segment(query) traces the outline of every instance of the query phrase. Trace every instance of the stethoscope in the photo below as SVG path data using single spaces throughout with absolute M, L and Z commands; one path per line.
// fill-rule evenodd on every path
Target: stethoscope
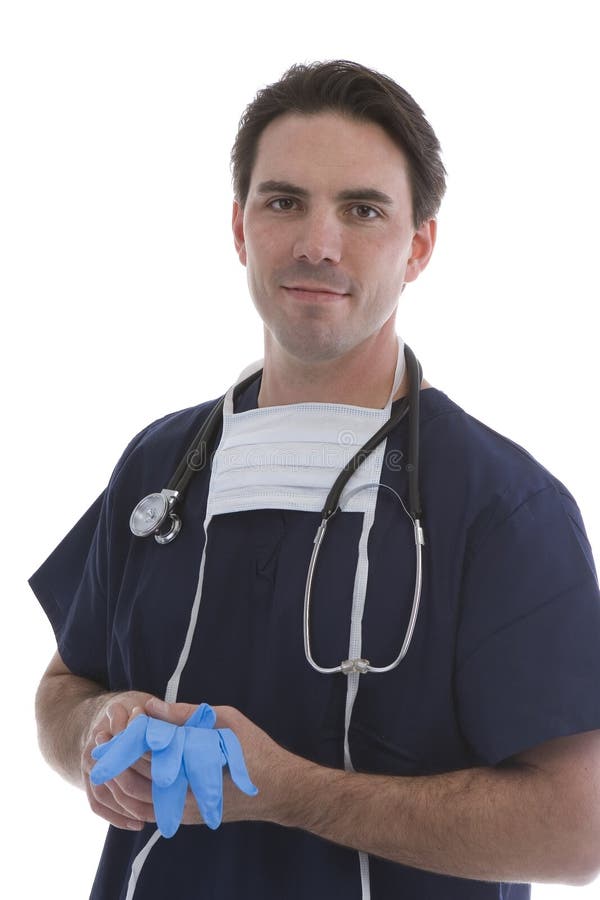
M 402 398 L 396 411 L 373 436 L 369 439 L 341 470 L 328 495 L 321 513 L 321 521 L 315 536 L 305 586 L 303 624 L 305 656 L 311 667 L 321 674 L 386 673 L 396 668 L 405 656 L 411 642 L 418 614 L 422 582 L 422 549 L 424 537 L 421 521 L 422 514 L 419 487 L 419 411 L 422 368 L 411 349 L 404 343 L 404 352 L 408 373 L 409 388 L 408 397 Z M 404 640 L 398 656 L 391 664 L 381 667 L 371 666 L 368 659 L 349 659 L 341 662 L 339 666 L 325 668 L 318 665 L 312 656 L 310 636 L 310 609 L 312 597 L 312 586 L 317 559 L 330 521 L 340 508 L 340 497 L 347 483 L 358 468 L 407 414 L 409 415 L 409 434 L 406 470 L 408 475 L 408 509 L 399 495 L 388 485 L 378 484 L 394 494 L 413 523 L 416 553 L 416 570 L 412 609 Z M 181 528 L 181 518 L 174 510 L 181 504 L 194 473 L 204 468 L 209 458 L 209 451 L 220 428 L 225 398 L 225 394 L 215 405 L 201 426 L 166 487 L 159 493 L 151 493 L 138 502 L 130 517 L 130 530 L 137 537 L 146 537 L 153 534 L 157 543 L 164 545 L 174 541 Z M 234 400 L 252 382 L 262 376 L 262 368 L 238 384 L 234 390 Z

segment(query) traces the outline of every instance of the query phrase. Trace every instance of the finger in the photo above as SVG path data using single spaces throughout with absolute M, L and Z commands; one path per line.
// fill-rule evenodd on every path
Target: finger
M 88 773 L 94 763 L 94 760 L 101 759 L 108 751 L 116 740 L 118 736 L 117 734 L 114 738 L 108 731 L 99 731 L 96 737 L 96 747 L 89 747 L 88 759 L 89 765 L 87 768 Z
M 152 717 L 178 725 L 183 725 L 197 709 L 196 705 L 185 703 L 167 703 L 153 696 L 145 705 L 146 712 Z
M 141 831 L 147 823 L 145 822 L 130 818 L 125 815 L 121 815 L 105 807 L 91 805 L 92 811 L 101 818 L 118 828 L 134 831 Z
M 121 807 L 116 802 L 108 790 L 103 785 L 95 788 L 88 784 L 86 790 L 90 807 L 95 814 L 119 828 L 131 830 L 140 830 L 145 826 L 145 822 L 131 816 Z
M 114 778 L 134 763 L 146 750 L 145 735 L 147 716 L 138 716 L 127 729 L 112 739 L 109 745 L 90 773 L 92 783 L 99 784 Z M 91 752 L 95 759 L 98 748 Z
M 132 819 L 147 822 L 155 821 L 155 813 L 151 797 L 151 792 L 149 792 L 150 802 L 139 799 L 124 792 L 114 780 L 106 784 L 106 786 L 112 796 L 112 805 L 116 805 L 119 810 Z
M 105 741 L 102 740 L 109 737 L 104 733 L 100 732 L 97 737 L 97 746 L 91 749 L 91 757 L 95 760 L 101 760 L 108 755 L 107 766 L 115 768 L 123 757 L 123 769 L 114 772 L 110 777 L 114 777 L 127 767 L 125 763 L 133 754 L 135 749 L 141 755 L 145 748 L 145 742 L 140 734 L 141 724 L 130 731 L 126 730 Z M 95 771 L 94 783 L 102 783 L 96 779 L 102 777 L 104 781 L 108 779 L 102 776 L 103 768 L 94 767 Z
M 87 758 L 89 763 L 91 760 L 91 751 L 97 744 L 97 735 L 101 734 L 106 736 L 105 740 L 109 740 L 112 736 L 109 719 L 105 712 L 98 721 L 91 724 L 89 732 L 86 737 L 86 743 L 82 752 L 82 756 Z
M 128 710 L 124 704 L 118 701 L 115 701 L 109 705 L 106 711 L 110 725 L 110 730 L 112 735 L 116 735 L 125 729 L 127 726 L 129 718 L 129 714 Z
M 144 778 L 148 780 L 152 780 L 152 772 L 151 768 L 152 754 L 147 751 L 129 766 L 129 770 L 135 771 Z M 93 749 L 93 753 L 90 756 L 90 763 L 86 767 L 87 774 L 94 765 L 94 761 L 101 759 L 112 744 L 112 743 L 118 735 L 113 738 L 105 734 L 100 736 L 106 743 L 101 742 Z
M 108 732 L 99 732 L 95 737 L 96 745 L 90 749 L 90 755 L 93 760 L 99 760 L 114 746 L 120 736 L 116 734 L 113 738 Z
M 151 753 L 146 753 L 138 759 L 138 760 L 131 764 L 130 769 L 136 772 L 150 781 L 152 777 L 151 770 Z
M 143 714 L 143 709 L 139 706 L 134 706 L 128 714 L 127 726 L 132 723 L 136 718 Z
M 128 712 L 121 702 L 114 701 L 107 706 L 101 719 L 95 724 L 88 744 L 84 751 L 90 760 L 99 758 L 108 748 L 104 747 L 100 754 L 94 754 L 93 751 L 97 746 L 107 743 L 127 727 Z
M 150 804 L 152 801 L 152 781 L 143 777 L 129 768 L 120 775 L 105 784 L 111 791 L 114 785 L 124 795 L 136 800 Z

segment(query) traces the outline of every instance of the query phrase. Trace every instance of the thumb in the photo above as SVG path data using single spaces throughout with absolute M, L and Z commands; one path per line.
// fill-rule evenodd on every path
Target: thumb
M 197 707 L 195 705 L 181 702 L 173 703 L 168 703 L 156 697 L 152 697 L 146 703 L 145 708 L 148 714 L 158 719 L 177 725 L 184 725 Z

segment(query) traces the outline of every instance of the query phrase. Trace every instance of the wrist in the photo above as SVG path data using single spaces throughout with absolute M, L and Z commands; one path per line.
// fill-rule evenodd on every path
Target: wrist
M 337 782 L 341 783 L 347 775 L 344 771 L 325 767 L 306 759 L 290 754 L 291 760 L 282 771 L 274 809 L 275 815 L 273 820 L 285 827 L 298 828 L 311 832 L 318 833 L 323 821 L 325 811 L 324 800 L 327 791 L 332 790 Z

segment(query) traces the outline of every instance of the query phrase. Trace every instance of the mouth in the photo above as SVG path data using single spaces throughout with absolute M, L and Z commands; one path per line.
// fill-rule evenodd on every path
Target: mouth
M 332 300 L 347 296 L 347 294 L 333 291 L 324 288 L 290 287 L 283 286 L 286 291 L 299 299 L 310 300 Z

